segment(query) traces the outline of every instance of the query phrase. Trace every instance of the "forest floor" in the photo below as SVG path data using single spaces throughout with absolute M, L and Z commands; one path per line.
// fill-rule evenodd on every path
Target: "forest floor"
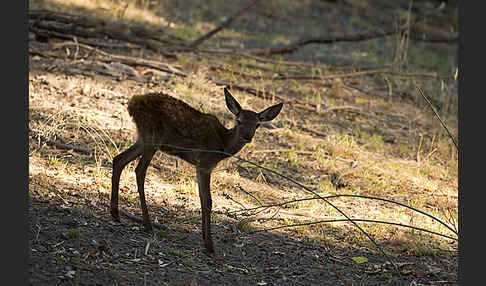
M 306 1 L 274 0 L 258 2 L 230 25 L 203 43 L 198 51 L 175 51 L 176 58 L 167 58 L 139 45 L 106 37 L 91 39 L 83 44 L 64 39 L 29 36 L 29 272 L 31 285 L 432 285 L 457 285 L 458 249 L 458 151 L 414 85 L 420 85 L 455 138 L 458 133 L 457 82 L 453 77 L 457 63 L 457 44 L 429 43 L 392 35 L 364 41 L 304 45 L 292 53 L 258 56 L 226 51 L 259 49 L 292 43 L 300 39 L 332 35 L 345 35 L 390 27 L 409 16 L 408 1 Z M 167 92 L 202 111 L 215 114 L 227 128 L 234 124 L 224 100 L 222 83 L 233 85 L 232 92 L 243 107 L 257 111 L 284 100 L 284 108 L 277 118 L 259 128 L 253 140 L 238 153 L 240 157 L 276 172 L 233 158 L 222 161 L 213 172 L 212 183 L 213 209 L 212 230 L 216 251 L 215 257 L 207 256 L 203 250 L 199 199 L 194 167 L 158 151 L 144 181 L 150 217 L 167 227 L 144 233 L 142 225 L 123 216 L 121 223 L 113 222 L 109 212 L 112 158 L 135 142 L 136 131 L 126 109 L 128 100 L 132 95 L 160 91 Z M 250 1 L 164 1 L 124 6 L 120 0 L 29 1 L 30 11 L 45 9 L 109 21 L 159 28 L 174 39 L 193 40 L 213 29 Z M 451 5 L 420 23 L 412 33 L 448 37 L 457 28 L 456 7 Z M 134 171 L 137 160 L 125 167 L 120 183 L 120 208 L 137 215 L 141 214 Z M 357 222 L 377 243 L 381 250 L 332 206 L 286 178 L 291 178 L 317 193 L 352 218 L 375 221 Z M 135 63 L 127 64 L 126 58 L 152 60 L 173 70 L 166 72 Z M 409 15 L 419 15 L 433 8 L 434 0 L 415 3 Z

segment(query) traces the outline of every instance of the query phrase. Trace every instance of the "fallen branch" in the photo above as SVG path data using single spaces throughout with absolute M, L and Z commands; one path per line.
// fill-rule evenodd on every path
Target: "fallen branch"
M 324 133 L 308 128 L 304 126 L 301 126 L 300 129 L 304 131 L 312 134 L 318 136 L 323 137 L 327 137 L 328 134 Z
M 42 23 L 38 23 L 34 26 L 29 27 L 29 30 L 37 35 L 45 36 L 43 37 L 48 38 L 54 38 L 52 37 L 63 39 L 72 40 L 76 39 L 78 42 L 94 46 L 109 48 L 120 48 L 124 49 L 135 48 L 140 48 L 140 46 L 135 44 L 127 43 L 110 43 L 101 41 L 103 36 L 97 33 L 93 32 L 89 32 L 85 31 L 81 32 L 77 30 L 76 31 L 75 35 L 71 34 L 71 29 L 63 29 L 57 26 Z M 94 40 L 86 39 L 84 38 L 97 38 L 98 40 Z
M 51 52 L 45 52 L 29 47 L 28 52 L 30 54 L 36 56 L 38 56 L 46 58 L 52 57 L 56 57 L 58 56 Z
M 32 33 L 36 34 L 36 38 L 38 37 L 43 39 L 56 38 L 62 39 L 65 40 L 69 40 L 73 41 L 76 37 L 73 35 L 62 33 L 57 32 L 43 29 L 41 29 L 31 26 L 33 27 L 29 27 L 29 31 L 34 32 Z M 90 41 L 85 39 L 78 39 L 77 38 L 78 42 L 89 44 L 93 44 L 94 41 Z
M 195 48 L 211 37 L 218 32 L 231 24 L 235 19 L 241 15 L 257 2 L 259 0 L 253 0 L 246 6 L 239 10 L 231 16 L 219 26 L 192 42 L 189 46 L 194 49 Z
M 66 34 L 73 36 L 99 38 L 107 36 L 113 39 L 124 41 L 143 46 L 162 55 L 167 58 L 177 59 L 176 55 L 166 51 L 164 47 L 157 42 L 162 42 L 166 43 L 171 41 L 156 35 L 160 35 L 162 31 L 160 30 L 155 31 L 149 30 L 141 26 L 130 26 L 118 23 L 110 23 L 106 21 L 93 18 L 84 17 L 44 10 L 29 11 L 29 19 L 32 20 L 29 26 L 29 30 L 35 33 L 42 33 L 40 29 L 51 32 L 43 35 L 43 36 L 67 39 Z M 42 21 L 50 21 L 64 24 L 68 26 L 55 25 L 43 23 Z M 182 41 L 177 44 L 183 45 Z
M 86 49 L 94 51 L 99 54 L 119 61 L 125 64 L 130 65 L 134 65 L 143 66 L 156 69 L 163 71 L 167 73 L 174 74 L 183 77 L 188 77 L 185 73 L 176 69 L 169 64 L 156 61 L 138 58 L 121 55 L 116 55 L 108 53 L 92 47 L 88 45 L 72 42 L 64 42 L 60 43 L 52 44 L 52 48 L 55 49 L 61 48 L 67 46 L 73 46 L 71 45 L 82 47 Z
M 299 48 L 306 45 L 313 44 L 332 44 L 338 42 L 354 42 L 370 40 L 384 37 L 389 36 L 395 34 L 400 31 L 389 30 L 384 32 L 376 32 L 360 33 L 352 35 L 340 35 L 305 39 L 296 41 L 296 42 L 291 44 L 278 47 L 251 50 L 249 51 L 251 54 L 260 56 L 267 55 L 278 54 L 293 53 Z M 434 43 L 453 43 L 457 42 L 458 38 L 457 37 L 441 38 L 421 38 L 416 36 L 412 36 L 411 39 L 419 41 Z
M 282 54 L 295 52 L 300 47 L 310 44 L 330 44 L 338 42 L 353 42 L 369 40 L 383 37 L 394 34 L 396 32 L 392 30 L 390 31 L 382 32 L 378 32 L 360 33 L 352 35 L 340 35 L 323 37 L 311 38 L 307 39 L 299 40 L 294 43 L 277 47 L 268 48 L 251 50 L 249 52 L 250 54 L 262 56 L 263 55 Z
M 370 40 L 384 37 L 403 32 L 415 25 L 421 20 L 442 10 L 443 6 L 442 5 L 437 8 L 433 9 L 417 18 L 411 23 L 406 23 L 397 29 L 393 28 L 393 25 L 388 25 L 391 27 L 383 31 L 381 28 L 371 32 L 365 32 L 349 35 L 335 35 L 319 37 L 297 40 L 296 42 L 286 45 L 261 49 L 256 49 L 248 51 L 248 53 L 259 56 L 266 55 L 291 53 L 294 52 L 299 48 L 311 44 L 332 44 L 338 42 L 354 42 Z M 444 41 L 444 39 L 434 39 L 436 43 L 442 42 L 453 42 L 457 41 L 457 37 L 453 37 Z M 421 41 L 427 41 L 426 37 L 421 39 Z

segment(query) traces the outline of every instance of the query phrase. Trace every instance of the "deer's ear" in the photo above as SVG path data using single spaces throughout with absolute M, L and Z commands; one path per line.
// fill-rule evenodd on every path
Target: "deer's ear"
M 226 87 L 225 86 L 224 91 L 226 104 L 228 108 L 233 114 L 237 116 L 241 111 L 242 109 L 240 105 L 232 95 Z
M 283 106 L 283 104 L 282 102 L 280 103 L 270 107 L 259 113 L 258 112 L 258 117 L 260 122 L 264 122 L 273 120 L 280 112 Z

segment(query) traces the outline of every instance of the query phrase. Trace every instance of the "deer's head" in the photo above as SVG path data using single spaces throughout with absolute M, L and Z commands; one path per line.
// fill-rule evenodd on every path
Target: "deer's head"
M 258 113 L 250 110 L 242 109 L 241 105 L 240 105 L 232 95 L 227 88 L 224 88 L 224 92 L 225 96 L 226 104 L 228 108 L 236 117 L 236 135 L 247 143 L 251 142 L 256 130 L 259 126 L 261 122 L 265 122 L 273 120 L 280 112 L 282 108 L 283 104 L 282 102 L 272 106 Z

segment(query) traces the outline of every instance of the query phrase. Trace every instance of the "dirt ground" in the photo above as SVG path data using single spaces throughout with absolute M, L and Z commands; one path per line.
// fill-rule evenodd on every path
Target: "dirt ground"
M 457 243 L 446 240 L 444 249 L 427 254 L 411 251 L 396 241 L 380 240 L 399 268 L 397 273 L 382 254 L 365 238 L 355 243 L 349 243 L 349 237 L 357 237 L 357 231 L 349 224 L 322 226 L 328 240 L 304 231 L 252 232 L 269 225 L 258 219 L 240 229 L 241 216 L 234 219 L 227 213 L 239 207 L 234 191 L 240 186 L 248 190 L 266 190 L 270 185 L 284 188 L 289 183 L 268 173 L 263 179 L 255 169 L 246 168 L 234 161 L 224 163 L 221 168 L 238 171 L 238 177 L 230 171 L 216 173 L 212 182 L 214 197 L 213 237 L 217 256 L 211 257 L 204 253 L 202 244 L 198 195 L 194 191 L 194 167 L 162 154 L 157 155 L 147 175 L 146 192 L 150 215 L 168 228 L 149 233 L 143 232 L 141 225 L 123 216 L 121 223 L 115 223 L 108 212 L 111 189 L 111 157 L 130 146 L 134 138 L 134 127 L 126 111 L 126 104 L 131 95 L 152 91 L 163 91 L 179 85 L 168 75 L 156 75 L 139 79 L 118 77 L 93 71 L 71 59 L 74 49 L 53 49 L 51 45 L 63 41 L 51 38 L 46 42 L 31 39 L 28 48 L 53 55 L 48 57 L 33 53 L 29 53 L 29 194 L 28 215 L 29 265 L 30 285 L 272 285 L 457 285 Z M 232 119 L 222 103 L 217 103 L 222 93 L 219 87 L 195 75 L 184 89 L 196 94 L 200 85 L 205 87 L 207 98 L 187 97 L 193 105 L 208 104 L 228 127 Z M 138 215 L 140 211 L 134 175 L 134 165 L 129 165 L 122 174 L 120 207 Z M 284 137 L 273 134 L 283 121 L 262 129 L 255 139 L 260 150 L 290 148 Z M 295 165 L 287 169 L 286 174 L 311 185 L 320 171 L 314 170 L 313 177 Z M 357 16 L 357 8 L 340 3 L 331 15 Z M 306 113 L 285 111 L 287 117 L 303 123 L 306 119 Z M 309 56 L 306 48 L 288 56 L 286 60 L 301 60 Z M 185 72 L 199 74 L 194 64 L 171 62 L 180 65 Z M 354 61 L 345 57 L 346 51 L 342 51 L 335 64 L 341 65 Z M 69 150 L 53 145 L 53 141 L 77 146 L 82 149 Z M 324 61 L 329 54 L 314 52 L 312 61 Z M 348 121 L 334 118 L 337 130 L 345 129 Z M 270 104 L 246 99 L 245 103 L 261 108 Z M 280 195 L 290 198 L 296 193 L 295 189 L 285 188 Z M 263 161 L 264 156 L 247 151 L 247 158 Z M 108 52 L 131 55 L 140 53 L 113 49 L 104 49 Z M 266 46 L 250 39 L 244 42 L 245 47 Z M 159 56 L 147 51 L 142 57 L 160 60 Z M 166 10 L 177 8 L 176 1 L 167 1 Z M 260 17 L 270 10 L 260 9 L 252 12 Z M 282 24 L 273 28 L 275 33 L 281 32 L 286 26 Z M 283 18 L 275 15 L 266 20 L 274 22 Z M 313 15 L 310 7 L 299 16 Z M 93 53 L 85 57 L 86 62 L 97 56 Z M 282 201 L 273 192 L 273 201 Z M 370 26 L 378 24 L 375 19 L 368 22 Z M 212 12 L 200 17 L 213 18 Z M 367 258 L 366 263 L 358 262 L 360 258 Z M 251 24 L 243 17 L 245 27 Z M 214 39 L 225 43 L 225 37 Z M 334 26 L 327 22 L 330 33 Z M 322 18 L 323 23 L 334 19 Z M 370 10 L 363 10 L 364 18 Z M 437 54 L 445 52 L 437 47 Z M 174 13 L 173 18 L 183 17 Z M 394 237 L 391 231 L 386 237 Z

